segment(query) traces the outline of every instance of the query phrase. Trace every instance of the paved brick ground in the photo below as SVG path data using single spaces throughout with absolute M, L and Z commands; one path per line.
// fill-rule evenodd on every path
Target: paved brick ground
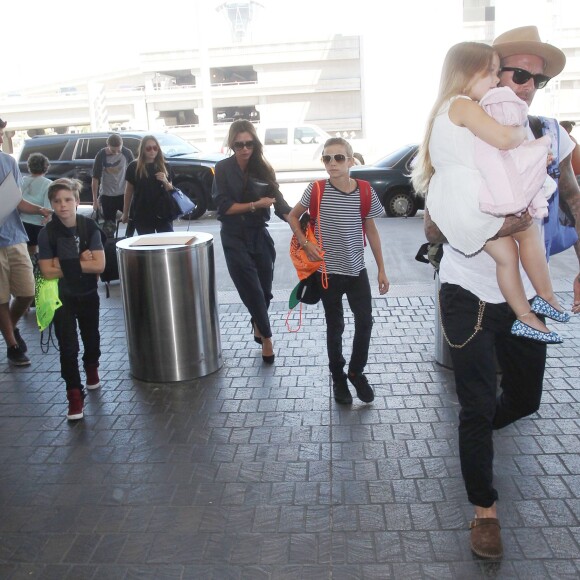
M 102 389 L 88 394 L 85 420 L 71 424 L 65 420 L 66 404 L 56 351 L 42 354 L 32 315 L 19 326 L 29 345 L 33 364 L 27 369 L 11 369 L 2 358 L 0 370 L 0 579 L 86 579 L 148 578 L 228 580 L 476 578 L 580 578 L 580 400 L 580 319 L 557 328 L 567 338 L 563 346 L 550 347 L 543 402 L 539 413 L 496 434 L 496 475 L 506 555 L 501 563 L 480 562 L 469 552 L 467 524 L 473 512 L 465 497 L 457 457 L 456 424 L 457 405 L 451 373 L 433 362 L 433 301 L 430 295 L 414 296 L 395 290 L 389 298 L 374 298 L 375 325 L 367 373 L 378 394 L 373 404 L 342 408 L 333 403 L 327 373 L 322 308 L 307 307 L 302 331 L 289 335 L 284 326 L 286 303 L 278 299 L 272 307 L 277 357 L 274 367 L 265 367 L 250 333 L 248 316 L 235 300 L 220 299 L 224 367 L 213 375 L 184 384 L 147 384 L 130 378 L 118 289 L 113 287 L 113 299 L 102 301 Z

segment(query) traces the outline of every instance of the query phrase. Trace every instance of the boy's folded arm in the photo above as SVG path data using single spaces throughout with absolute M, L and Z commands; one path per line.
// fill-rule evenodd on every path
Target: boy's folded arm
M 91 251 L 87 255 L 88 250 L 83 252 L 83 256 L 80 261 L 81 268 L 83 273 L 90 274 L 99 274 L 103 272 L 105 268 L 105 257 L 104 250 L 97 250 Z M 93 256 L 89 259 L 85 259 L 88 255 Z
M 57 257 L 49 259 L 42 259 L 38 260 L 38 265 L 44 278 L 49 279 L 55 279 L 63 277 L 63 273 L 60 267 L 60 263 Z

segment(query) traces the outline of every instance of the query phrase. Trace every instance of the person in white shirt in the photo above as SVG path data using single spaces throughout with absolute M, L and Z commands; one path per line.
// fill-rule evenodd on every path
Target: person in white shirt
M 495 261 L 483 251 L 469 258 L 446 244 L 440 267 L 441 291 L 439 296 L 443 328 L 451 347 L 457 394 L 460 405 L 459 420 L 459 446 L 461 469 L 469 501 L 474 505 L 475 517 L 471 524 L 471 549 L 478 557 L 497 558 L 502 557 L 503 549 L 496 504 L 498 493 L 493 484 L 493 432 L 537 411 L 541 401 L 546 354 L 546 345 L 514 336 L 510 332 L 515 316 L 500 292 L 495 274 Z M 564 69 L 565 54 L 557 48 L 541 41 L 536 27 L 527 26 L 508 31 L 497 38 L 492 45 L 501 58 L 500 86 L 508 86 L 529 106 L 545 77 L 554 77 Z M 580 230 L 580 191 L 571 167 L 572 142 L 563 128 L 559 133 L 559 150 L 553 152 L 559 158 L 558 178 L 559 203 L 575 218 L 576 228 Z M 536 225 L 527 212 L 520 217 L 508 217 L 497 235 L 506 236 Z M 427 239 L 432 243 L 444 241 L 440 231 L 426 210 L 425 215 L 425 231 Z M 580 274 L 573 282 L 574 300 L 572 312 L 580 313 Z M 532 299 L 535 293 L 524 271 L 520 268 L 527 297 Z M 496 356 L 502 372 L 501 394 L 497 396 Z M 574 247 L 580 263 L 580 242 L 576 241 Z M 534 138 L 530 128 L 529 137 Z

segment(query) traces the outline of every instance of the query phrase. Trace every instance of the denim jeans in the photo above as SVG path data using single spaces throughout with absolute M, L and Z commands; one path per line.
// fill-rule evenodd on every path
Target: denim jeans
M 266 228 L 221 227 L 221 239 L 226 263 L 229 273 L 241 299 L 251 315 L 252 320 L 263 337 L 270 338 L 272 334 L 268 313 L 268 309 L 273 296 L 272 287 L 276 254 L 273 240 Z
M 348 370 L 354 373 L 363 373 L 368 359 L 368 353 L 373 323 L 372 312 L 372 300 L 370 286 L 366 269 L 362 269 L 358 276 L 351 276 L 332 274 L 328 275 L 328 289 L 321 289 L 321 298 L 325 313 L 327 332 L 327 349 L 330 371 L 334 379 L 341 377 L 344 371 L 345 361 L 342 352 L 342 338 L 345 328 L 343 302 L 343 296 L 346 295 L 348 303 L 353 313 L 355 328 L 351 357 Z M 318 276 L 320 283 L 320 274 Z
M 502 428 L 537 411 L 541 401 L 546 354 L 546 345 L 511 335 L 510 330 L 515 318 L 513 311 L 506 303 L 496 304 L 485 303 L 482 327 L 463 348 L 450 348 L 454 370 L 457 396 L 460 404 L 458 436 L 461 469 L 469 501 L 478 507 L 491 507 L 499 496 L 493 485 L 493 430 Z M 462 344 L 473 334 L 479 307 L 479 298 L 457 285 L 442 284 L 440 298 L 443 327 L 452 344 Z M 496 356 L 502 372 L 500 384 L 501 392 L 497 394 Z
M 54 322 L 54 327 L 60 350 L 61 375 L 65 382 L 67 390 L 74 389 L 82 389 L 83 384 L 81 380 L 78 363 L 79 345 L 77 330 L 77 321 L 84 349 L 82 360 L 85 366 L 98 366 L 100 355 L 99 312 L 99 293 L 95 291 L 82 296 L 61 296 L 62 306 L 55 311 Z

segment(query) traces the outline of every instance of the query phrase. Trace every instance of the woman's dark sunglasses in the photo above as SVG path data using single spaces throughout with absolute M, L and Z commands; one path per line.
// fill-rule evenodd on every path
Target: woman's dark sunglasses
M 248 140 L 250 141 L 237 141 L 233 143 L 233 147 L 235 151 L 239 151 L 243 149 L 244 148 L 249 149 L 253 149 L 254 145 L 254 141 L 252 140 Z
M 545 75 L 541 74 L 533 74 L 523 69 L 515 67 L 502 67 L 500 72 L 508 71 L 512 71 L 513 75 L 512 79 L 515 84 L 522 85 L 529 81 L 531 79 L 533 79 L 535 88 L 537 89 L 541 89 L 545 87 L 551 78 Z
M 330 163 L 333 158 L 337 163 L 341 163 L 351 158 L 343 154 L 335 154 L 333 155 L 322 155 L 321 159 L 322 159 L 323 163 L 326 164 Z
M 153 151 L 157 152 L 158 150 L 158 146 L 154 145 L 148 145 L 145 147 L 145 151 L 149 152 Z

